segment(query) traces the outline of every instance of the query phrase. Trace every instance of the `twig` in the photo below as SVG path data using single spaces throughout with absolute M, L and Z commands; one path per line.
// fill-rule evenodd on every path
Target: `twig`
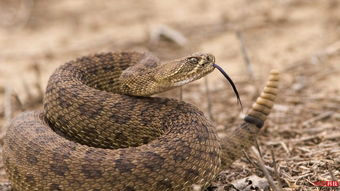
M 336 179 L 331 169 L 330 168 L 329 164 L 327 163 L 326 162 L 326 166 L 331 176 L 332 180 L 332 181 L 336 181 Z
M 162 25 L 155 27 L 150 33 L 150 39 L 151 43 L 157 43 L 159 42 L 161 37 L 162 37 L 180 46 L 182 46 L 186 45 L 187 41 L 187 37 L 186 39 L 183 34 L 176 30 L 168 26 Z
M 286 152 L 287 154 L 291 155 L 291 154 L 286 144 L 282 141 L 280 141 L 280 144 Z
M 259 167 L 257 163 L 251 159 L 247 153 L 243 150 L 244 151 L 242 151 L 246 158 L 249 163 L 253 165 L 253 167 L 257 168 L 258 170 L 259 168 Z
M 17 103 L 18 109 L 16 110 L 23 111 L 23 107 L 24 109 L 23 104 L 18 95 L 16 92 L 12 92 L 14 93 L 12 94 L 14 98 L 16 105 Z
M 294 183 L 295 184 L 297 184 L 298 181 L 303 178 L 313 175 L 314 174 L 309 172 L 307 173 L 306 173 L 296 177 L 293 178 L 295 178 Z
M 29 100 L 33 100 L 34 98 L 34 97 L 31 91 L 31 87 L 30 89 L 29 86 L 25 80 L 22 81 L 24 90 L 27 96 L 28 101 Z
M 312 123 L 317 121 L 325 119 L 329 117 L 333 114 L 335 113 L 332 111 L 327 111 L 325 112 L 324 112 L 306 121 L 302 123 L 302 126 L 307 126 Z
M 262 159 L 263 156 L 259 145 L 257 139 L 255 139 L 255 145 Z
M 281 185 L 280 177 L 281 177 L 279 173 L 277 164 L 274 153 L 273 149 L 271 149 L 271 153 L 272 157 L 274 170 L 274 174 L 277 180 L 279 185 L 278 185 L 281 189 L 282 187 L 282 183 Z
M 329 140 L 330 139 L 335 139 L 340 138 L 340 133 L 335 133 L 333 134 L 329 134 L 324 136 L 323 139 Z
M 42 74 L 40 66 L 36 63 L 35 62 L 32 66 L 32 68 L 35 74 L 36 78 L 35 86 L 38 92 L 37 101 L 42 101 L 43 97 L 43 93 L 44 93 L 40 83 L 41 81 L 41 72 Z
M 252 164 L 255 168 L 260 169 L 261 169 L 259 165 L 249 157 L 249 156 L 243 149 L 243 152 L 248 162 Z M 271 172 L 272 174 L 274 171 L 274 169 L 266 165 L 265 164 L 265 168 Z
M 251 80 L 254 80 L 254 72 L 253 67 L 250 61 L 245 44 L 242 32 L 238 31 L 236 31 L 236 35 L 240 43 L 241 50 L 244 62 L 247 68 L 247 71 L 249 75 Z
M 301 138 L 291 139 L 288 141 L 291 143 L 296 143 L 294 144 L 298 143 L 311 140 L 315 139 L 319 139 L 323 136 L 321 136 L 318 134 L 319 135 L 306 136 Z
M 265 175 L 265 176 L 267 179 L 269 183 L 269 184 L 274 191 L 282 191 L 282 189 L 277 187 L 274 182 L 273 178 L 270 175 L 268 171 L 265 166 L 264 161 L 263 162 L 262 158 L 258 152 L 254 147 L 251 147 L 251 150 L 255 156 L 261 169 Z
M 206 95 L 207 101 L 207 105 L 208 115 L 211 121 L 215 121 L 214 120 L 212 112 L 212 105 L 210 93 L 208 81 L 207 77 L 204 78 L 205 84 Z

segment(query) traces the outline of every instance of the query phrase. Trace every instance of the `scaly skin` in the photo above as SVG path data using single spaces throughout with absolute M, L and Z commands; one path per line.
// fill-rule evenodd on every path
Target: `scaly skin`
M 36 111 L 23 113 L 14 119 L 9 127 L 4 141 L 3 156 L 6 171 L 14 189 L 19 190 L 164 190 L 189 190 L 194 183 L 206 187 L 224 166 L 228 166 L 241 155 L 241 149 L 245 149 L 252 144 L 272 106 L 276 94 L 278 73 L 273 71 L 268 85 L 274 89 L 266 90 L 245 119 L 245 123 L 227 137 L 221 140 L 216 136 L 214 128 L 201 111 L 187 103 L 165 98 L 149 97 L 141 97 L 170 89 L 200 78 L 213 70 L 214 56 L 207 54 L 196 54 L 177 60 L 162 64 L 152 55 L 133 52 L 117 52 L 84 57 L 67 63 L 56 70 L 49 80 L 44 99 L 44 111 Z

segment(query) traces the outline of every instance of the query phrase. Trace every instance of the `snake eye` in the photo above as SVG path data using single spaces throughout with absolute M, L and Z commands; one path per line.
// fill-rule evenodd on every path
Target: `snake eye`
M 193 64 L 198 64 L 199 61 L 198 58 L 194 57 L 190 57 L 189 59 L 188 57 L 188 61 Z

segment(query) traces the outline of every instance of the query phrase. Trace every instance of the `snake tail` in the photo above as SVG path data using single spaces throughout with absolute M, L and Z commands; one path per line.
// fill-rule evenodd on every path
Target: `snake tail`
M 263 126 L 265 121 L 270 113 L 272 108 L 274 104 L 274 101 L 277 96 L 278 92 L 279 80 L 279 72 L 275 70 L 271 70 L 269 78 L 266 85 L 263 90 L 261 94 L 257 99 L 244 119 L 244 123 L 240 125 L 241 126 L 231 132 L 224 138 L 222 138 L 222 167 L 228 167 L 237 159 L 243 154 L 242 150 L 246 150 L 255 143 L 256 136 L 260 131 Z

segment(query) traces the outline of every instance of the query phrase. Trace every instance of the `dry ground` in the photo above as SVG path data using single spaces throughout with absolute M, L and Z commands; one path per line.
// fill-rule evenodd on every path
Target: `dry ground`
M 7 121 L 21 110 L 41 108 L 41 92 L 54 69 L 66 61 L 79 56 L 102 51 L 127 50 L 151 51 L 164 60 L 182 56 L 197 51 L 209 52 L 215 55 L 218 63 L 224 68 L 234 80 L 240 91 L 243 102 L 247 110 L 263 85 L 270 70 L 276 68 L 282 72 L 281 94 L 258 142 L 264 161 L 276 183 L 280 182 L 284 190 L 336 190 L 336 188 L 322 188 L 313 186 L 313 181 L 330 180 L 340 181 L 340 37 L 340 0 L 258 0 L 232 0 L 226 1 L 186 0 L 161 1 L 151 0 L 99 1 L 33 0 L 0 0 L 0 119 L 1 135 L 5 133 Z M 207 77 L 211 100 L 211 113 L 220 133 L 240 124 L 240 111 L 230 87 L 217 71 Z M 214 183 L 221 190 L 224 183 L 226 190 L 231 190 L 227 183 L 253 174 L 264 178 L 264 174 L 257 166 L 253 153 L 247 152 L 249 156 L 236 161 L 231 169 L 224 171 Z M 183 88 L 183 99 L 198 106 L 208 114 L 205 80 L 199 80 Z M 187 42 L 181 45 L 163 40 L 150 42 L 150 34 L 164 25 L 175 29 L 187 38 Z M 246 49 L 250 63 L 250 67 L 245 64 L 241 49 L 242 45 Z M 2 164 L 0 165 L 0 182 L 7 182 Z M 178 89 L 161 95 L 162 96 L 178 97 Z M 272 156 L 275 157 L 279 178 L 275 177 Z M 15 93 L 22 104 L 16 104 Z M 236 37 L 237 30 L 242 38 Z

